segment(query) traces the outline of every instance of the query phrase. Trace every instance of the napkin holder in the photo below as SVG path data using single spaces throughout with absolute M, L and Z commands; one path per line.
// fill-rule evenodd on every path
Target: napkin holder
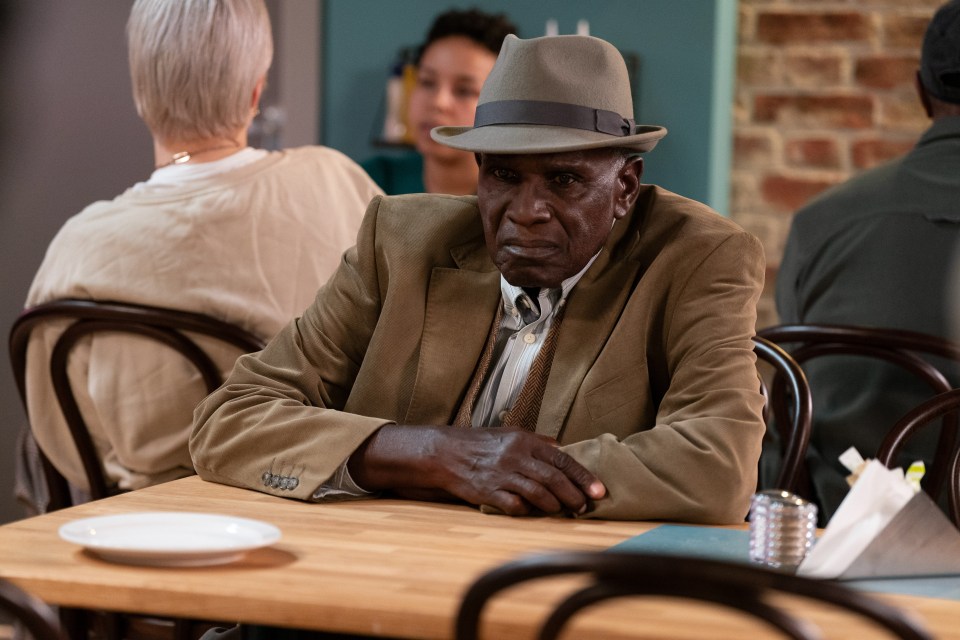
M 915 495 L 892 519 L 839 577 L 845 579 L 883 577 L 906 577 L 960 574 L 960 532 L 926 493 L 921 492 Z
M 798 569 L 798 574 L 812 577 L 845 579 L 910 577 L 944 575 L 960 575 L 960 532 L 926 493 L 904 493 L 903 487 L 907 486 L 900 469 L 890 470 L 871 460 L 869 466 L 850 492 L 818 541 Z

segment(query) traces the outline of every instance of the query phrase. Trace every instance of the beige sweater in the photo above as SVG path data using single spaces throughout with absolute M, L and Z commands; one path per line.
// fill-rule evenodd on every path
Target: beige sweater
M 30 290 L 27 307 L 59 298 L 117 300 L 204 313 L 235 324 L 267 340 L 311 303 L 317 290 L 339 264 L 342 252 L 353 244 L 366 204 L 381 191 L 357 165 L 336 150 L 320 147 L 304 147 L 270 154 L 248 165 L 179 186 L 139 184 L 111 201 L 95 202 L 66 223 L 51 244 Z M 69 365 L 71 381 L 110 479 L 130 490 L 193 473 L 187 445 L 193 407 L 205 394 L 194 369 L 178 355 L 141 337 L 90 337 L 79 345 Z M 28 350 L 27 392 L 31 426 L 41 448 L 72 485 L 83 488 L 87 483 L 48 379 L 47 362 L 62 325 L 35 332 Z M 209 354 L 228 373 L 238 353 L 210 342 Z

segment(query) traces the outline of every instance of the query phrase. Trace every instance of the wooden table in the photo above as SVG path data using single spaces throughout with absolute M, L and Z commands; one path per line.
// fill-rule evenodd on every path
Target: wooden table
M 201 481 L 194 477 L 0 526 L 0 574 L 48 602 L 68 606 L 253 623 L 395 637 L 444 638 L 452 636 L 453 620 L 463 591 L 481 572 L 526 553 L 566 549 L 602 550 L 653 527 L 656 523 L 487 516 L 465 506 L 390 500 L 374 500 L 321 505 L 303 503 Z M 284 532 L 282 541 L 229 565 L 193 568 L 141 567 L 108 563 L 57 537 L 58 526 L 77 518 L 143 511 L 202 511 L 256 518 L 275 524 Z M 758 624 L 716 608 L 662 599 L 633 599 L 628 602 L 603 605 L 581 617 L 567 637 L 632 638 L 748 638 L 779 637 Z M 544 612 L 571 584 L 552 582 L 520 587 L 492 605 L 486 616 L 486 638 L 529 638 Z M 960 638 L 960 601 L 885 595 L 878 596 L 916 613 L 939 638 Z M 869 626 L 860 627 L 832 610 L 791 601 L 837 637 L 872 637 Z

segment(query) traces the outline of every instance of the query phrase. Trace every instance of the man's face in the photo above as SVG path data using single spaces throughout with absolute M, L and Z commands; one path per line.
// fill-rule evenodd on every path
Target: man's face
M 638 195 L 642 161 L 638 157 L 626 160 L 615 151 L 604 149 L 548 154 L 512 155 L 481 154 L 478 197 L 487 248 L 494 262 L 507 281 L 516 286 L 553 288 L 580 271 L 603 245 L 611 230 L 614 220 L 621 218 L 630 211 Z

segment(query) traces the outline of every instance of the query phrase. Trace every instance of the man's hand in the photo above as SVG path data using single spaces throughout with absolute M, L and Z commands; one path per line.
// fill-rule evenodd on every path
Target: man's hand
M 527 515 L 535 511 L 550 514 L 566 512 L 581 513 L 587 511 L 589 500 L 603 498 L 606 488 L 594 475 L 559 448 L 555 440 L 541 435 L 504 428 L 461 429 L 450 427 L 389 425 L 382 428 L 364 443 L 349 460 L 350 474 L 358 484 L 369 490 L 394 490 L 407 495 L 437 495 L 431 491 L 439 490 L 475 504 L 489 506 L 511 515 Z

